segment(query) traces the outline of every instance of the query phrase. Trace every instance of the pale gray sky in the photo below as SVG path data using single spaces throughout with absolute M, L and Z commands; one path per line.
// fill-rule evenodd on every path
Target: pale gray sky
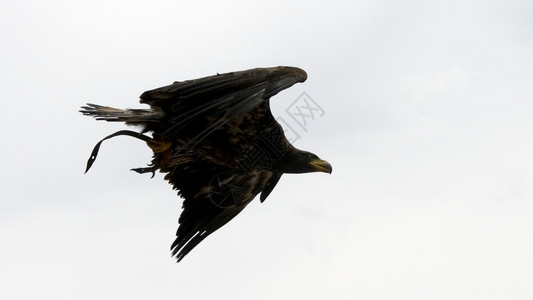
M 2 1 L 0 73 L 3 137 L 0 206 L 0 278 L 2 299 L 527 299 L 533 295 L 533 139 L 533 38 L 532 1 L 195 1 L 20 1 Z M 315 153 L 333 163 L 333 174 L 285 175 L 265 204 L 255 201 L 238 217 L 204 241 L 178 265 L 170 257 L 169 246 L 173 241 L 182 202 L 159 173 L 154 179 L 128 171 L 150 162 L 150 150 L 140 141 L 122 137 L 104 143 L 94 168 L 84 176 L 85 162 L 95 142 L 123 126 L 95 121 L 76 112 L 81 104 L 90 102 L 119 107 L 141 107 L 137 97 L 144 91 L 181 80 L 230 71 L 281 65 L 299 66 L 308 72 L 309 79 L 278 95 L 273 101 L 273 110 L 301 135 L 295 146 Z M 326 112 L 308 124 L 306 133 L 284 112 L 304 91 Z

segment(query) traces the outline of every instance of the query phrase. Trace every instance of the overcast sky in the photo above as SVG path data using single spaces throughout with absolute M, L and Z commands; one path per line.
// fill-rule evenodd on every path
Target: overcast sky
M 0 203 L 0 298 L 7 299 L 532 299 L 533 293 L 533 25 L 531 1 L 159 1 L 19 1 L 0 2 L 0 86 L 3 137 Z M 174 237 L 182 201 L 158 173 L 154 179 L 128 171 L 151 162 L 151 150 L 138 140 L 122 137 L 105 142 L 90 173 L 82 174 L 91 149 L 99 139 L 124 127 L 87 118 L 76 111 L 86 102 L 139 109 L 138 97 L 142 92 L 180 80 L 245 69 L 282 65 L 298 66 L 308 72 L 308 80 L 274 97 L 272 111 L 300 136 L 294 145 L 312 151 L 333 164 L 333 174 L 285 175 L 265 203 L 255 200 L 236 219 L 209 237 L 177 265 L 168 250 Z M 290 115 L 290 107 L 303 92 L 324 111 L 302 129 Z

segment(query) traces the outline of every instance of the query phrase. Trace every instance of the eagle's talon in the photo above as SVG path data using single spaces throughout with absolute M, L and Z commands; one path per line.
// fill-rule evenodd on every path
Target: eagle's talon
M 134 171 L 140 174 L 142 174 L 151 172 L 155 174 L 155 171 L 150 168 L 144 167 L 146 168 L 135 168 L 130 170 L 133 171 Z M 153 179 L 153 174 L 152 177 Z

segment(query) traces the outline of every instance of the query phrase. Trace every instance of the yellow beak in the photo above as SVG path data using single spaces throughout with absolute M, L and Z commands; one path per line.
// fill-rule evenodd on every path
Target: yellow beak
M 318 159 L 310 162 L 310 163 L 314 168 L 317 171 L 331 174 L 332 172 L 332 166 L 327 161 L 319 159 Z

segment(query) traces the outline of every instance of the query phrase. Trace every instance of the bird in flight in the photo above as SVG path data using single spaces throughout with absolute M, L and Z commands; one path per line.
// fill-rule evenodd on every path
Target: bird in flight
M 171 246 L 172 255 L 176 257 L 178 262 L 204 239 L 235 217 L 260 193 L 260 202 L 264 202 L 284 173 L 332 172 L 332 165 L 312 153 L 295 148 L 287 139 L 282 128 L 272 115 L 269 103 L 270 98 L 279 92 L 307 79 L 306 71 L 293 67 L 254 68 L 253 69 L 216 75 L 180 82 L 145 92 L 140 97 L 140 103 L 150 105 L 148 109 L 120 109 L 92 104 L 83 105 L 80 112 L 97 119 L 113 122 L 122 122 L 140 127 L 140 132 L 122 130 L 108 136 L 97 143 L 87 163 L 86 173 L 95 161 L 102 141 L 120 135 L 127 135 L 143 140 L 153 152 L 153 159 L 147 167 L 131 169 L 137 173 L 154 173 L 158 170 L 165 174 L 165 178 L 184 200 L 175 240 Z

